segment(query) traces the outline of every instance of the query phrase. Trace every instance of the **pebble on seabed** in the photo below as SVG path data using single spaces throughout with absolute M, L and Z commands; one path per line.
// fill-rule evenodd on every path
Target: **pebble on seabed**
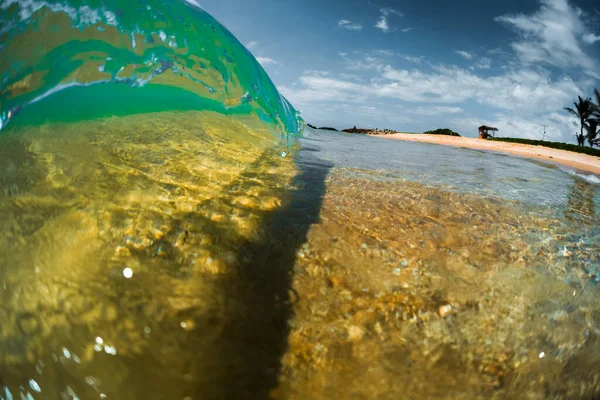
M 452 306 L 448 304 L 444 305 L 439 308 L 439 313 L 441 317 L 445 317 L 451 313 L 452 311 Z
M 353 326 L 348 327 L 348 339 L 351 341 L 358 341 L 362 339 L 364 335 L 364 330 L 360 327 L 355 325 L 351 325 Z
M 568 250 L 566 246 L 565 246 L 563 250 L 559 253 L 564 257 L 568 257 L 572 256 L 572 252 Z

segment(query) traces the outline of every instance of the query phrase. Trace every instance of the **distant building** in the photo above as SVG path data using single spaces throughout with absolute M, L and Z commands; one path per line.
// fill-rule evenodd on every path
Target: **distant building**
M 478 128 L 479 132 L 479 136 L 477 137 L 480 139 L 487 139 L 490 137 L 494 137 L 494 133 L 498 131 L 500 131 L 496 128 L 483 125 Z

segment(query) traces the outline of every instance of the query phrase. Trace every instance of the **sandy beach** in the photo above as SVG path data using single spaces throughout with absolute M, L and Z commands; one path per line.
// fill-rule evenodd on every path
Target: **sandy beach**
M 476 149 L 488 151 L 495 151 L 557 163 L 585 171 L 600 175 L 600 157 L 540 146 L 535 146 L 523 144 L 515 143 L 492 141 L 472 138 L 422 134 L 397 133 L 383 136 L 375 135 L 371 135 L 390 139 L 410 141 Z

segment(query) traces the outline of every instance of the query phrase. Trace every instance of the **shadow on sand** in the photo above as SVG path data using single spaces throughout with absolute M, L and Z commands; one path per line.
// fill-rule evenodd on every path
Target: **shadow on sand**
M 64 331 L 47 322 L 52 330 L 38 358 L 50 366 L 37 378 L 47 398 L 75 398 L 74 392 L 83 398 L 93 398 L 102 394 L 115 399 L 267 399 L 277 385 L 283 356 L 286 352 L 290 321 L 297 298 L 291 287 L 297 251 L 306 241 L 311 225 L 318 222 L 325 189 L 325 181 L 332 165 L 321 161 L 306 149 L 297 158 L 297 172 L 290 187 L 277 173 L 282 162 L 274 148 L 268 148 L 231 183 L 222 189 L 220 198 L 208 200 L 193 211 L 144 210 L 146 216 L 172 225 L 169 232 L 184 232 L 211 241 L 205 247 L 197 240 L 191 252 L 209 249 L 213 258 L 228 261 L 224 272 L 197 274 L 177 248 L 174 237 L 169 236 L 133 254 L 148 272 L 137 274 L 135 280 L 128 281 L 112 275 L 92 292 L 90 308 L 109 303 L 119 310 L 119 319 L 126 320 L 136 333 L 147 324 L 146 336 L 124 337 L 117 357 L 96 353 L 92 354 L 89 361 L 80 365 L 69 362 L 53 363 L 55 349 L 68 345 L 73 350 L 82 348 L 108 324 L 121 323 L 107 320 L 101 312 L 90 320 L 76 320 Z M 33 362 L 19 358 L 9 369 L 0 364 L 0 400 L 9 388 L 14 393 L 28 390 L 21 384 L 23 377 L 36 375 Z M 282 200 L 280 207 L 267 211 L 234 203 L 236 197 L 251 197 L 250 193 L 262 193 Z M 240 217 L 237 222 L 259 221 L 258 229 L 247 238 L 228 217 L 217 223 L 208 216 L 213 211 L 223 214 L 227 209 Z M 13 342 L 0 342 L 0 348 L 14 347 L 35 339 L 21 336 Z M 73 301 L 83 301 L 81 291 L 73 291 Z M 123 351 L 125 343 L 140 350 Z M 192 329 L 184 329 L 186 321 Z
M 192 378 L 185 395 L 193 392 L 192 399 L 268 399 L 272 390 L 277 386 L 282 357 L 286 351 L 290 320 L 293 313 L 293 304 L 299 300 L 292 287 L 293 271 L 297 252 L 307 240 L 307 235 L 311 225 L 319 221 L 320 210 L 325 190 L 325 180 L 332 165 L 304 152 L 298 163 L 299 172 L 294 178 L 292 190 L 281 188 L 282 205 L 271 212 L 251 211 L 258 214 L 263 224 L 257 237 L 252 240 L 242 240 L 243 244 L 236 249 L 236 270 L 234 274 L 227 274 L 216 283 L 216 290 L 225 293 L 226 300 L 222 317 L 206 315 L 195 321 L 197 327 L 182 345 L 196 352 L 184 369 Z M 277 156 L 269 149 L 259 157 L 258 161 L 248 166 L 235 182 L 223 192 L 247 193 L 255 185 L 261 185 L 270 179 L 264 175 L 270 164 L 277 162 Z M 222 231 L 214 224 L 204 225 L 217 240 L 233 233 Z M 208 342 L 203 336 L 211 333 L 216 336 Z

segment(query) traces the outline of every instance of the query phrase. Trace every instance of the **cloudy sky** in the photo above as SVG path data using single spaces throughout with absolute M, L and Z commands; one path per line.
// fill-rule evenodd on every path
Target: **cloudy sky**
M 503 136 L 515 136 L 541 139 L 544 125 L 549 139 L 575 142 L 576 121 L 562 110 L 580 95 L 591 96 L 594 87 L 600 88 L 600 0 L 508 0 L 496 2 L 468 0 L 454 1 L 374 0 L 200 0 L 202 6 L 228 28 L 250 49 L 269 74 L 282 93 L 301 111 L 306 121 L 315 125 L 345 128 L 356 125 L 416 132 L 448 126 L 466 136 L 476 136 L 478 125 L 486 124 L 498 127 Z

